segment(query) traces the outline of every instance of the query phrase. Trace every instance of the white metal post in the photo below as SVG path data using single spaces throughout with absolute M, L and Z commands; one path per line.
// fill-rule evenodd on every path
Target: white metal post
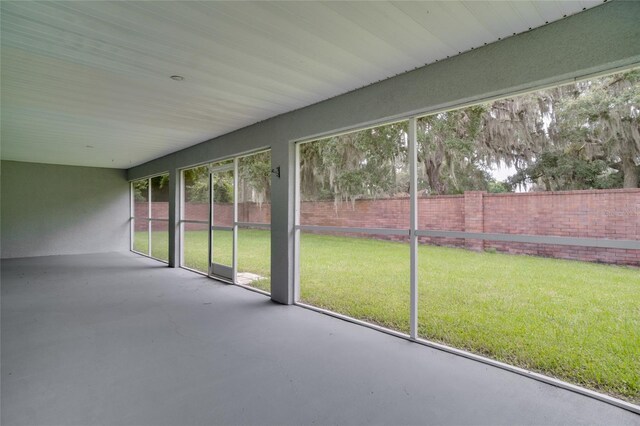
M 238 227 L 237 223 L 238 221 L 238 157 L 233 158 L 233 213 L 232 258 L 232 280 L 234 284 L 237 282 L 237 249 Z
M 181 176 L 180 177 L 180 183 L 178 187 L 180 192 L 179 197 L 179 235 L 178 239 L 179 249 L 179 258 L 176 263 L 181 267 L 185 266 L 184 265 L 184 238 L 185 228 L 183 220 L 185 219 L 185 171 L 181 170 L 177 175 Z
M 208 275 L 211 276 L 212 274 L 213 247 L 212 241 L 213 237 L 213 207 L 214 194 L 213 193 L 213 175 L 210 170 L 209 175 L 209 222 L 208 255 Z
M 293 303 L 298 302 L 300 298 L 300 246 L 301 232 L 299 228 L 300 222 L 300 196 L 300 143 L 295 143 L 294 170 L 294 242 L 293 265 Z
M 148 184 L 148 214 L 147 218 L 148 234 L 148 249 L 147 254 L 150 258 L 151 256 L 152 234 L 152 224 L 151 217 L 152 207 L 151 202 L 152 204 L 151 195 L 151 178 L 147 178 Z
M 134 248 L 135 230 L 135 206 L 134 189 L 134 185 L 133 180 L 130 184 L 130 218 L 131 216 L 130 223 L 130 249 L 132 252 Z
M 417 276 L 418 263 L 417 242 L 417 201 L 417 132 L 416 117 L 409 119 L 408 139 L 409 166 L 410 184 L 410 337 L 415 340 L 418 335 L 418 299 Z
M 182 175 L 181 171 L 172 167 L 167 174 L 169 182 L 169 191 L 167 222 L 167 258 L 168 266 L 174 268 L 180 266 L 181 250 L 181 221 L 180 223 L 182 205 L 181 200 L 181 189 Z

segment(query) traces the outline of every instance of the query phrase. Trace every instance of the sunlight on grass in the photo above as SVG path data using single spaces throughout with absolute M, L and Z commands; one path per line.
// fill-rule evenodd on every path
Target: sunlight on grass
M 419 246 L 419 336 L 440 342 L 624 398 L 636 403 L 640 402 L 640 272 L 637 268 L 623 267 L 536 257 L 473 252 L 461 249 L 429 246 Z M 303 234 L 301 244 L 301 301 L 407 333 L 409 317 L 409 250 L 405 243 L 323 235 Z M 270 232 L 258 230 L 239 230 L 239 270 L 252 272 L 268 278 L 253 284 L 259 288 L 270 291 Z M 207 230 L 185 232 L 185 239 L 191 242 L 184 253 L 197 268 L 207 269 Z M 220 253 L 230 252 L 231 240 L 219 238 Z

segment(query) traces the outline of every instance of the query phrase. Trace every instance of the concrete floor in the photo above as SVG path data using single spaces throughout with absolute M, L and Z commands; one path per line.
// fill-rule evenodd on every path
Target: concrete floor
M 493 367 L 416 344 L 302 308 L 277 305 L 264 296 L 238 287 L 225 285 L 187 271 L 170 269 L 159 263 L 127 252 L 103 255 L 60 256 L 2 261 L 1 418 L 2 425 L 93 425 L 334 424 L 640 424 L 640 417 L 627 411 Z

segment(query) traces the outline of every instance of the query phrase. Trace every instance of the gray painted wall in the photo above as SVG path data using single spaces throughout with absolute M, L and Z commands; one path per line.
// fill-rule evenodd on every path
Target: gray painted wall
M 272 179 L 272 298 L 278 302 L 291 303 L 294 297 L 293 245 L 294 141 L 418 114 L 432 112 L 570 81 L 574 79 L 640 64 L 640 1 L 614 1 L 534 30 L 412 71 L 302 109 L 287 113 L 143 164 L 128 171 L 128 179 L 135 179 L 166 171 L 175 176 L 180 168 L 265 147 L 272 147 L 272 165 L 281 167 L 281 179 Z M 170 214 L 170 241 L 175 241 L 177 206 L 174 202 Z M 175 265 L 177 246 L 170 250 L 170 264 Z
M 129 219 L 130 214 L 129 187 L 124 170 L 99 168 L 66 166 L 8 161 L 2 161 L 0 171 L 1 175 L 0 198 L 0 231 L 1 257 L 6 258 L 118 251 L 129 250 Z

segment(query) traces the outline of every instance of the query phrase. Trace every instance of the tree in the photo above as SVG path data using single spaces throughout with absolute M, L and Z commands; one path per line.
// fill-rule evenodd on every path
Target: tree
M 301 192 L 305 200 L 332 199 L 336 202 L 366 198 L 388 197 L 399 191 L 405 191 L 408 180 L 406 170 L 407 129 L 405 121 L 328 138 L 304 144 L 300 148 Z
M 209 166 L 200 166 L 194 168 L 188 169 L 184 171 L 184 176 L 185 200 L 189 202 L 208 202 L 209 198 Z
M 185 184 L 185 200 L 191 203 L 196 202 L 201 203 L 205 203 L 209 201 L 209 175 L 211 169 L 209 165 L 205 165 L 185 170 L 184 174 Z M 228 173 L 221 173 L 216 176 L 213 190 L 215 202 L 224 203 L 228 203 L 233 201 L 233 177 Z
M 134 200 L 137 202 L 148 202 L 148 179 L 138 180 L 133 182 Z
M 431 194 L 442 194 L 461 193 L 467 190 L 487 190 L 490 177 L 486 169 L 481 162 L 483 156 L 482 151 L 478 150 L 477 138 L 481 130 L 482 118 L 486 113 L 485 105 L 481 105 L 453 111 L 445 112 L 417 119 L 418 162 L 421 166 L 418 177 L 421 183 L 418 187 Z
M 640 171 L 640 71 L 636 70 L 503 99 L 475 106 L 439 113 L 417 119 L 419 189 L 428 194 L 456 194 L 469 190 L 506 191 L 525 183 L 534 189 L 555 190 L 599 188 L 638 187 Z M 407 145 L 407 122 L 400 122 L 310 142 L 300 145 L 300 188 L 304 200 L 330 200 L 339 201 L 393 196 L 398 193 L 408 194 Z M 257 155 L 247 158 L 245 166 L 240 171 L 244 194 L 249 192 L 256 202 L 269 197 L 270 157 Z M 496 165 L 515 167 L 516 173 L 505 182 L 496 182 L 489 173 Z M 200 178 L 194 178 L 189 188 L 196 197 L 204 195 Z
M 564 99 L 558 106 L 558 136 L 573 150 L 578 152 L 585 160 L 604 162 L 606 166 L 621 174 L 624 188 L 637 188 L 639 184 L 640 160 L 640 69 L 622 74 L 617 74 L 576 84 L 574 96 Z
M 507 182 L 512 186 L 531 182 L 534 188 L 553 190 L 623 187 L 635 188 L 639 186 L 640 162 L 640 70 L 628 72 L 508 98 L 485 104 L 479 127 L 471 125 L 474 112 L 471 108 L 456 111 L 455 123 L 447 123 L 439 128 L 440 138 L 451 138 L 451 134 L 464 143 L 444 145 L 449 154 L 440 155 L 439 164 L 441 169 L 432 180 L 447 177 L 446 164 L 466 165 L 469 172 L 502 163 L 513 166 L 517 171 Z M 432 144 L 428 148 L 435 151 L 430 155 L 437 155 L 439 147 Z M 469 147 L 461 159 L 459 146 Z M 436 185 L 435 193 L 449 193 L 450 189 L 438 190 Z M 468 164 L 478 164 L 472 169 Z
M 271 175 L 271 159 L 270 152 L 263 152 L 240 158 L 238 164 L 239 202 L 254 202 L 261 203 L 270 199 Z M 185 199 L 189 202 L 209 202 L 209 175 L 211 171 L 211 164 L 184 170 Z M 213 191 L 214 195 L 214 201 L 222 203 L 233 202 L 233 178 L 231 173 L 224 173 L 216 174 Z
M 519 171 L 508 179 L 513 186 L 525 181 L 540 182 L 534 185 L 533 190 L 542 189 L 547 191 L 560 190 L 603 189 L 622 187 L 621 173 L 612 173 L 606 162 L 602 160 L 587 160 L 575 152 L 549 151 L 539 155 L 536 160 Z M 540 183 L 544 186 L 539 187 Z
M 151 194 L 152 202 L 167 202 L 169 198 L 169 188 L 168 184 L 170 175 L 166 174 L 147 179 L 141 179 L 133 182 L 133 186 L 134 200 L 137 202 L 147 202 L 149 197 L 149 180 L 151 180 Z
M 271 156 L 270 152 L 263 152 L 253 155 L 240 158 L 238 166 L 239 178 L 240 202 L 256 202 L 260 204 L 270 199 L 271 185 Z

